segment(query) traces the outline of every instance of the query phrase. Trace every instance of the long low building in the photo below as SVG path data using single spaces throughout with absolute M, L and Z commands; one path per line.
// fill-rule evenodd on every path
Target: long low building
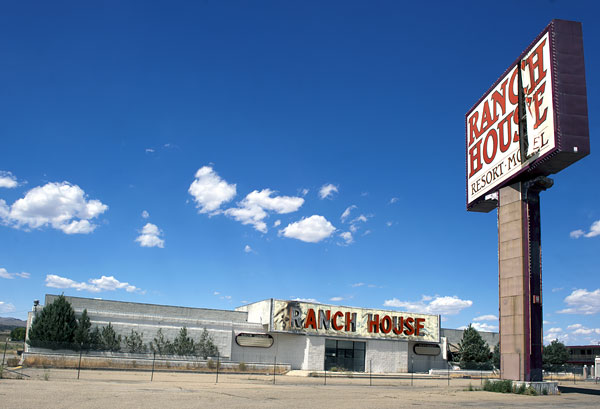
M 110 323 L 118 335 L 126 336 L 133 330 L 141 334 L 144 342 L 150 344 L 160 328 L 166 339 L 175 339 L 182 327 L 186 327 L 189 336 L 197 340 L 206 328 L 218 349 L 222 359 L 248 363 L 287 363 L 294 369 L 318 371 L 327 370 L 371 371 L 375 373 L 394 372 L 425 372 L 431 369 L 447 369 L 447 353 L 456 342 L 461 330 L 446 330 L 441 328 L 439 315 L 370 309 L 273 299 L 268 299 L 239 307 L 234 310 L 223 310 L 169 306 L 94 299 L 66 296 L 78 317 L 86 310 L 93 326 L 105 327 Z M 497 333 L 481 333 L 490 346 L 496 345 Z M 39 306 L 28 316 L 28 329 L 37 312 L 43 307 Z M 47 294 L 45 298 L 45 306 L 51 303 L 59 296 Z

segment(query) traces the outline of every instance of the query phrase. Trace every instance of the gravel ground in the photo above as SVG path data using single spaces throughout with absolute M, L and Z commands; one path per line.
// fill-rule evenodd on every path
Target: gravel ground
M 526 396 L 466 390 L 471 382 L 473 387 L 479 387 L 479 380 L 452 379 L 450 388 L 446 380 L 432 379 L 415 379 L 411 388 L 409 379 L 373 379 L 373 386 L 369 386 L 369 378 L 344 378 L 328 379 L 325 387 L 323 378 L 288 376 L 278 376 L 274 386 L 272 376 L 258 375 L 220 375 L 218 384 L 214 374 L 168 373 L 163 372 L 155 373 L 153 383 L 148 372 L 131 372 L 90 370 L 82 371 L 79 381 L 75 370 L 60 370 L 27 369 L 22 372 L 31 378 L 0 380 L 0 408 L 23 408 L 27 409 L 68 408 L 112 409 L 153 408 L 245 408 L 341 408 L 345 409 L 423 407 L 545 408 L 549 407 L 572 408 L 600 407 L 600 385 L 589 383 L 565 384 L 561 396 Z

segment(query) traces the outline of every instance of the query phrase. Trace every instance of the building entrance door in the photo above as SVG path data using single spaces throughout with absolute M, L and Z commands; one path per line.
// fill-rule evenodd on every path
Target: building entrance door
M 334 369 L 342 371 L 365 372 L 365 358 L 366 342 L 326 339 L 325 346 L 325 370 L 330 370 Z

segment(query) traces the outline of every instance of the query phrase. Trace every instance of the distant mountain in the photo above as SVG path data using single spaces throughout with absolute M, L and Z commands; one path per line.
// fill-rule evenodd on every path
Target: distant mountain
M 19 319 L 7 317 L 0 317 L 0 330 L 4 330 L 11 329 L 18 327 L 26 327 L 26 321 L 24 321 Z

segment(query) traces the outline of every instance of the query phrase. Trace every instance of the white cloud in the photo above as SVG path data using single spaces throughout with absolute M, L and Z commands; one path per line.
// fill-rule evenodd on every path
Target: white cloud
M 65 182 L 60 183 L 48 183 L 43 186 L 36 187 L 27 192 L 23 198 L 17 200 L 9 208 L 4 201 L 0 199 L 0 216 L 5 224 L 17 228 L 34 229 L 48 225 L 67 234 L 84 234 L 91 233 L 97 226 L 90 221 L 106 211 L 109 207 L 98 200 L 88 200 L 84 191 L 78 186 Z
M 475 322 L 486 321 L 497 321 L 498 319 L 499 318 L 495 315 L 491 314 L 487 315 L 484 315 L 473 318 L 474 323 Z
M 482 323 L 476 322 L 471 325 L 478 331 L 491 332 L 497 332 L 498 330 L 498 326 L 485 323 Z
M 351 232 L 343 232 L 338 235 L 344 240 L 344 245 L 349 245 L 354 242 Z
M 590 238 L 595 237 L 600 235 L 600 220 L 596 220 L 598 221 L 594 221 L 590 227 L 590 229 L 587 233 L 583 230 L 580 229 L 572 231 L 569 237 L 577 239 L 583 236 L 583 237 Z
M 279 232 L 284 236 L 290 238 L 294 238 L 306 242 L 316 243 L 331 236 L 336 229 L 325 217 L 318 215 L 313 215 L 307 218 L 304 218 L 297 222 L 291 223 Z
M 281 220 L 277 219 L 279 220 L 277 220 L 273 223 L 273 227 L 277 227 L 281 224 Z
M 578 314 L 591 315 L 600 312 L 600 288 L 590 292 L 586 289 L 576 289 L 563 300 L 569 307 L 557 312 L 561 313 Z
M 147 153 L 153 153 L 156 151 L 152 148 L 146 148 L 145 151 Z
M 391 221 L 387 221 L 386 224 L 387 227 L 391 227 L 394 223 Z
M 269 189 L 264 189 L 260 191 L 255 190 L 247 195 L 242 201 L 238 203 L 239 208 L 231 208 L 226 210 L 225 214 L 244 224 L 251 224 L 255 229 L 264 233 L 268 230 L 264 219 L 268 216 L 267 211 L 272 211 L 281 214 L 285 214 L 297 211 L 304 204 L 304 199 L 300 197 L 284 196 L 272 196 L 275 192 Z
M 219 209 L 222 204 L 231 200 L 236 196 L 236 184 L 229 184 L 224 180 L 219 177 L 212 167 L 208 166 L 204 166 L 196 171 L 195 178 L 188 190 L 189 194 L 192 195 L 199 213 L 207 213 L 214 214 L 219 213 Z
M 292 301 L 297 301 L 311 303 L 319 303 L 319 301 L 313 298 L 303 298 L 295 297 L 297 298 L 293 298 Z
M 0 171 L 0 188 L 15 188 L 18 184 L 16 177 L 10 172 L 8 171 Z
M 395 298 L 389 300 L 385 300 L 384 306 L 402 308 L 408 311 L 435 314 L 452 315 L 457 314 L 466 308 L 470 307 L 474 303 L 470 300 L 463 300 L 455 296 L 437 296 L 431 300 L 424 296 L 420 301 L 413 302 L 409 301 L 401 301 Z
M 250 253 L 254 250 L 248 245 L 246 245 L 244 249 L 244 252 L 246 253 Z
M 562 329 L 563 328 L 554 327 L 556 328 L 551 328 L 547 330 L 544 330 L 544 334 L 545 334 L 543 338 L 546 343 L 549 343 L 554 340 L 557 339 L 563 343 L 568 341 L 569 335 L 565 333 Z
M 300 190 L 300 194 L 304 197 L 309 193 L 309 189 L 305 188 L 304 188 Z
M 393 204 L 398 202 L 399 200 L 400 199 L 396 197 L 392 197 L 389 202 L 389 204 Z
M 155 247 L 164 248 L 165 241 L 161 238 L 162 232 L 157 226 L 151 223 L 147 223 L 142 229 L 140 235 L 134 241 L 139 242 L 141 247 Z
M 149 216 L 150 216 L 148 211 L 144 210 L 143 211 L 141 214 L 141 217 L 145 219 L 149 218 Z
M 568 325 L 567 329 L 572 330 L 574 335 L 600 335 L 600 328 L 588 328 L 580 324 L 579 324 Z
M 585 232 L 583 230 L 579 229 L 577 230 L 573 230 L 575 231 L 570 232 L 570 237 L 576 239 L 580 238 L 581 236 L 585 235 Z
M 343 297 L 335 296 L 336 297 L 332 297 L 331 296 L 330 301 L 335 302 L 339 302 L 345 299 Z
M 340 218 L 342 222 L 346 222 L 345 221 L 349 216 L 352 210 L 357 208 L 357 206 L 356 205 L 352 205 L 348 207 L 347 207 L 343 213 L 342 212 L 341 218 Z
M 328 198 L 333 196 L 333 194 L 338 192 L 338 187 L 332 184 L 325 184 L 320 188 L 319 193 L 319 197 L 322 199 Z
M 63 289 L 70 288 L 80 291 L 87 291 L 96 293 L 103 291 L 114 291 L 118 289 L 123 289 L 128 292 L 143 292 L 138 288 L 126 282 L 121 282 L 112 276 L 101 276 L 101 278 L 88 280 L 88 282 L 77 282 L 68 278 L 63 277 L 51 274 L 46 276 L 46 287 Z
M 213 295 L 217 296 L 221 294 L 220 293 L 219 291 L 215 291 L 214 290 Z
M 364 284 L 366 283 L 361 282 L 357 283 L 351 284 L 351 287 L 360 287 L 366 285 Z
M 1 301 L 0 302 L 0 313 L 7 313 L 15 311 L 15 307 L 13 304 Z
M 13 279 L 17 277 L 24 278 L 30 278 L 30 274 L 26 272 L 14 273 L 10 273 L 4 268 L 0 268 L 0 278 L 11 279 Z
M 564 287 L 560 287 L 556 288 L 552 288 L 551 292 L 552 291 L 553 292 L 558 292 L 564 289 Z

